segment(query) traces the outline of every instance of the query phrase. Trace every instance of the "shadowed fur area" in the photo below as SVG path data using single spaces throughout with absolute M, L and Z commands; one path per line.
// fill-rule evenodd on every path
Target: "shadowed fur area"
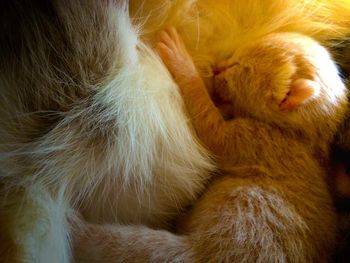
M 266 170 L 222 166 L 217 154 L 201 138 L 177 83 L 155 49 L 158 32 L 169 25 L 175 26 L 210 94 L 213 90 L 213 64 L 232 57 L 232 52 L 247 43 L 253 43 L 269 34 L 292 32 L 310 37 L 331 49 L 349 34 L 350 7 L 348 1 L 302 0 L 221 1 L 201 0 L 144 0 L 78 0 L 26 1 L 15 0 L 0 2 L 0 259 L 5 262 L 269 262 L 323 262 L 332 251 L 336 232 L 332 207 L 328 191 L 323 179 L 326 175 L 319 163 L 327 159 L 328 144 L 338 123 L 329 122 L 323 127 L 330 130 L 325 144 L 312 141 L 312 145 L 325 159 L 315 161 L 310 155 L 298 152 L 299 146 L 309 142 L 297 140 L 279 151 L 279 156 L 289 156 L 269 165 L 286 165 L 296 152 L 301 163 L 295 174 L 318 170 L 315 176 L 289 176 L 289 170 L 281 169 L 273 179 L 266 175 Z M 241 144 L 242 148 L 232 152 L 232 156 L 254 160 L 263 152 L 258 147 L 251 151 Z M 258 134 L 242 119 L 241 142 L 249 141 Z M 274 147 L 280 141 L 267 128 L 265 140 Z M 186 213 L 175 232 L 173 222 L 180 213 Z M 334 111 L 336 122 L 342 118 L 342 114 Z M 277 182 L 287 180 L 283 190 Z M 248 184 L 246 177 L 252 177 Z M 320 200 L 322 205 L 314 206 Z

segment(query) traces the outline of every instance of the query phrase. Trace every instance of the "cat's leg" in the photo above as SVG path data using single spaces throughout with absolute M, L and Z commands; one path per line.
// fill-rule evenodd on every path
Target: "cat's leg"
M 146 262 L 193 262 L 191 249 L 186 237 L 176 235 L 164 230 L 156 230 L 140 225 L 131 225 L 127 226 L 119 225 L 100 225 L 85 223 L 81 221 L 74 229 L 73 239 L 74 249 L 73 247 L 75 262 L 91 263 L 96 262 L 102 263 L 121 262 L 141 263 Z
M 71 259 L 69 236 L 70 232 L 70 226 L 66 219 L 67 214 L 70 209 L 67 201 L 64 196 L 59 194 L 55 197 L 42 185 L 34 185 L 29 187 L 18 189 L 5 190 L 6 186 L 1 189 L 0 216 L 0 261 L 8 263 L 13 262 L 33 262 L 44 263 L 49 262 L 56 263 L 68 263 Z
M 234 156 L 239 156 L 240 148 L 244 149 L 248 146 L 244 143 L 250 143 L 255 141 L 256 135 L 255 129 L 256 123 L 248 119 L 235 119 L 226 121 L 214 104 L 209 95 L 202 80 L 199 75 L 180 37 L 174 28 L 168 28 L 160 33 L 157 49 L 159 54 L 177 83 L 182 93 L 183 99 L 192 122 L 197 134 L 200 139 L 217 157 Z M 265 131 L 268 133 L 271 131 Z
M 227 126 L 223 117 L 215 106 L 206 89 L 203 81 L 200 76 L 180 37 L 174 28 L 168 28 L 160 33 L 157 48 L 159 54 L 177 83 L 182 93 L 185 104 L 197 133 L 201 140 L 215 153 L 215 148 L 219 151 L 224 145 Z M 217 138 L 222 135 L 222 140 Z M 208 133 L 210 130 L 210 136 Z
M 318 203 L 306 202 L 300 197 L 300 202 L 287 197 L 298 188 L 291 187 L 290 193 L 287 189 L 287 195 L 281 191 L 276 181 L 264 178 L 264 174 L 257 173 L 253 180 L 247 180 L 246 175 L 242 174 L 243 178 L 229 176 L 221 178 L 212 184 L 208 190 L 194 206 L 187 221 L 183 233 L 187 234 L 195 256 L 196 262 L 228 262 L 235 263 L 262 262 L 292 262 L 296 263 L 313 262 L 328 262 L 334 239 L 334 228 L 329 219 L 328 214 L 332 211 L 317 208 Z M 318 224 L 321 217 L 322 224 Z
M 286 193 L 281 193 L 277 181 L 267 178 L 255 170 L 246 172 L 252 173 L 256 172 L 254 180 L 247 180 L 246 175 L 235 177 L 229 176 L 221 178 L 213 183 L 208 190 L 198 201 L 183 222 L 182 235 L 178 235 L 162 230 L 156 230 L 143 226 L 97 225 L 87 224 L 82 228 L 83 222 L 76 227 L 74 233 L 74 255 L 77 262 L 177 262 L 228 262 L 232 263 L 273 262 L 292 262 L 296 263 L 313 262 L 328 262 L 329 256 L 334 238 L 334 229 L 329 228 L 328 210 L 319 209 L 317 203 L 307 202 L 302 198 L 298 201 L 288 198 L 289 192 L 298 192 L 297 188 L 292 188 Z M 318 223 L 322 216 L 322 224 Z

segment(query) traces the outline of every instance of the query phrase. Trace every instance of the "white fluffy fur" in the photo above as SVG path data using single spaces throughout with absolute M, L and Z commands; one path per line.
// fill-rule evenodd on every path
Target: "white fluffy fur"
M 88 79 L 83 78 L 81 84 L 96 92 L 87 100 L 83 100 L 63 115 L 64 117 L 50 130 L 40 138 L 28 144 L 9 143 L 5 138 L 1 142 L 2 159 L 1 164 L 2 177 L 9 179 L 3 192 L 16 191 L 17 187 L 24 187 L 25 192 L 16 202 L 13 213 L 18 214 L 14 238 L 24 250 L 23 258 L 29 262 L 68 262 L 70 257 L 69 246 L 69 229 L 66 216 L 70 209 L 79 209 L 87 220 L 98 222 L 140 223 L 156 226 L 164 225 L 185 206 L 191 203 L 203 188 L 212 167 L 208 154 L 197 142 L 187 120 L 181 98 L 173 81 L 158 57 L 151 49 L 138 40 L 137 32 L 130 23 L 126 5 L 115 6 L 111 1 L 101 11 L 105 12 L 106 24 L 102 25 L 106 44 L 115 45 L 108 54 L 108 59 L 112 62 L 104 81 L 91 86 Z M 80 7 L 84 12 L 85 1 L 70 2 L 55 3 L 61 12 L 63 21 L 70 31 L 74 42 L 74 22 L 90 24 L 84 14 L 79 14 Z M 20 120 L 9 128 L 4 124 L 1 128 L 1 134 L 8 138 L 12 130 L 19 128 Z M 7 76 L 2 76 L 2 85 L 10 90 L 15 83 L 5 84 Z M 83 50 L 82 55 L 88 50 L 90 43 L 84 42 Z M 5 199 L 3 205 L 4 210 L 10 200 Z M 83 26 L 86 34 L 93 29 Z M 88 0 L 87 6 L 96 5 Z M 7 115 L 6 106 L 1 110 Z M 47 66 L 47 78 L 51 66 Z M 6 105 L 10 109 L 14 105 Z M 26 170 L 25 164 L 31 168 Z M 91 52 L 95 51 L 92 45 Z
M 46 57 L 58 48 L 43 35 L 32 40 L 30 36 L 30 28 L 24 32 L 24 43 L 27 47 L 19 68 L 15 69 L 3 67 L 0 74 L 1 96 L 0 115 L 3 121 L 0 126 L 1 211 L 11 215 L 5 220 L 13 220 L 15 231 L 11 237 L 23 251 L 17 256 L 28 262 L 70 262 L 68 213 L 79 210 L 88 221 L 108 223 L 143 224 L 156 227 L 163 226 L 186 205 L 194 201 L 203 188 L 213 167 L 207 153 L 197 142 L 190 127 L 176 86 L 155 52 L 140 40 L 139 33 L 146 43 L 154 43 L 154 33 L 167 24 L 173 24 L 177 26 L 203 74 L 211 74 L 207 67 L 215 60 L 227 57 L 233 48 L 258 36 L 278 30 L 303 32 L 323 41 L 334 37 L 343 37 L 346 18 L 345 12 L 339 12 L 338 23 L 322 14 L 330 14 L 326 1 L 257 1 L 253 0 L 237 1 L 143 1 L 131 1 L 131 12 L 135 22 L 140 24 L 140 33 L 131 25 L 124 1 L 52 1 L 63 26 L 57 31 L 64 31 L 73 47 L 72 56 L 61 55 L 66 66 L 75 65 L 75 75 L 54 69 Z M 31 93 L 37 95 L 37 100 L 45 102 L 48 98 L 41 94 L 41 90 L 46 89 L 56 96 L 56 102 L 65 97 L 64 89 L 55 89 L 65 84 L 71 89 L 80 89 L 89 93 L 67 110 L 51 110 L 61 118 L 46 132 L 39 136 L 21 137 L 21 132 L 28 127 L 24 117 L 40 113 L 48 114 L 51 109 L 40 109 L 36 112 L 26 112 L 21 95 L 32 83 L 36 83 Z M 95 81 L 90 67 L 103 68 L 104 76 Z M 345 1 L 339 1 L 331 6 L 336 10 L 344 10 Z M 20 77 L 33 69 L 34 80 Z M 275 202 L 275 198 L 266 196 L 266 202 Z M 145 228 L 145 238 L 149 233 L 159 233 Z M 42 29 L 39 24 L 34 24 L 33 31 Z M 282 216 L 288 217 L 288 208 Z M 173 236 L 169 240 L 176 239 L 182 238 Z M 266 10 L 264 16 L 260 10 Z
M 23 262 L 52 262 L 54 263 L 69 262 L 71 257 L 70 248 L 70 243 L 68 235 L 69 231 L 69 225 L 67 221 L 67 211 L 69 207 L 63 193 L 59 193 L 58 196 L 53 197 L 49 192 L 37 185 L 30 187 L 23 200 L 22 208 L 18 210 L 15 219 L 18 226 L 16 233 L 20 243 L 26 248 Z

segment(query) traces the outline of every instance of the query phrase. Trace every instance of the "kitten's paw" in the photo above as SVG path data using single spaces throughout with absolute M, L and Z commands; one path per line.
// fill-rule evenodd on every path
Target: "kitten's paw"
M 187 51 L 185 46 L 181 38 L 174 27 L 169 27 L 159 33 L 159 41 L 157 44 L 156 48 L 160 56 L 170 72 L 172 74 L 176 81 L 182 81 L 182 80 L 197 74 L 197 71 L 191 58 Z
M 157 44 L 156 48 L 159 54 L 163 61 L 166 65 L 170 69 L 173 65 L 179 58 L 178 51 L 177 34 L 174 28 L 170 28 L 164 30 L 160 32 L 158 38 L 159 38 L 159 42 Z

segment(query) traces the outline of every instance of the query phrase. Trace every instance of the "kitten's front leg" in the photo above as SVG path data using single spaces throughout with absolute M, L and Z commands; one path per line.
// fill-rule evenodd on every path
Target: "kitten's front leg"
M 188 53 L 182 40 L 173 27 L 162 31 L 159 35 L 159 41 L 157 48 L 159 54 L 181 90 L 185 104 L 194 126 L 199 137 L 215 154 L 221 153 L 225 142 L 227 125 L 223 117 L 213 103 L 197 70 L 189 54 Z
M 182 90 L 189 87 L 188 83 L 191 82 L 196 81 L 200 78 L 196 68 L 191 58 L 186 49 L 182 40 L 174 27 L 171 27 L 165 30 L 164 30 L 159 33 L 159 42 L 157 45 L 157 49 L 160 56 L 180 88 Z

